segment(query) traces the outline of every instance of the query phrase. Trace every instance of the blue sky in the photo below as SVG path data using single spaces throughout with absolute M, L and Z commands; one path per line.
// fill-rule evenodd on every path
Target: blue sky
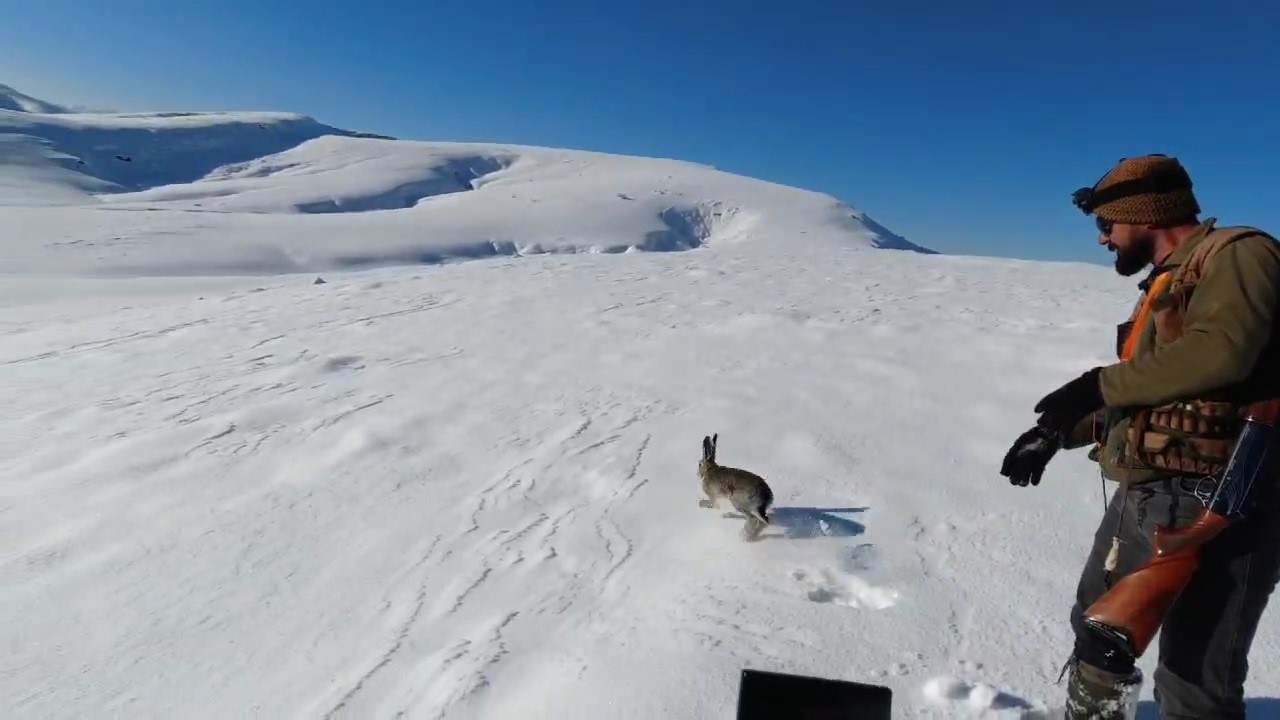
M 723 2 L 420 2 L 346 3 L 218 0 L 78 2 L 43 0 L 0 6 L 0 82 L 49 101 L 130 110 L 255 109 L 303 112 L 329 124 L 412 139 L 524 143 L 678 158 L 838 196 L 909 239 L 944 252 L 1109 263 L 1110 255 L 1096 246 L 1090 222 L 1069 204 L 1071 190 L 1091 183 L 1120 157 L 1156 151 L 1178 156 L 1189 167 L 1207 216 L 1280 230 L 1280 48 L 1274 40 L 1280 4 L 1225 2 L 979 2 L 951 3 Z

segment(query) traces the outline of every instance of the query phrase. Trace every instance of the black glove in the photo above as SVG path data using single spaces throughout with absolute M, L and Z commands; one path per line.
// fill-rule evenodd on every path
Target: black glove
M 1062 445 L 1062 436 L 1046 422 L 1045 416 L 1041 415 L 1041 422 L 1018 437 L 1005 456 L 999 474 L 1009 478 L 1011 484 L 1021 486 L 1038 485 L 1047 465 Z
M 1050 393 L 1040 400 L 1033 409 L 1036 413 L 1043 413 L 1038 424 L 1052 428 L 1064 441 L 1082 420 L 1105 405 L 1101 392 L 1099 381 L 1100 367 L 1095 367 Z
M 1098 378 L 1101 368 L 1093 368 L 1042 398 L 1033 409 L 1040 414 L 1035 426 L 1018 437 L 1005 456 L 1001 468 L 1001 475 L 1009 478 L 1012 485 L 1038 485 L 1049 461 L 1064 444 L 1078 423 L 1105 404 L 1101 394 Z

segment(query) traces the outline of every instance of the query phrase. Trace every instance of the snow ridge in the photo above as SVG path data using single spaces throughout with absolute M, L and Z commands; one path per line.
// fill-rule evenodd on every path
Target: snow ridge
M 35 228 L 5 236 L 0 272 L 87 276 L 180 276 L 309 273 L 549 254 L 689 251 L 721 243 L 831 244 L 852 249 L 900 249 L 929 254 L 833 197 L 680 161 L 531 146 L 407 141 L 331 127 L 306 116 L 280 112 L 37 113 L 0 110 L 0 228 Z
M 0 84 L 0 110 L 5 110 L 29 113 L 48 114 L 53 114 L 71 112 L 71 110 L 61 106 L 34 98 L 24 94 L 5 84 Z

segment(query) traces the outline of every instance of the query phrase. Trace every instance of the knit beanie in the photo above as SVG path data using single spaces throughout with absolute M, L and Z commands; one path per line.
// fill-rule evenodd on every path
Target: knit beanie
M 1201 210 L 1192 191 L 1192 180 L 1177 159 L 1162 155 L 1149 155 L 1140 157 L 1123 159 L 1092 188 L 1079 190 L 1076 202 L 1084 212 L 1093 214 L 1100 219 L 1117 223 L 1168 226 L 1196 217 Z

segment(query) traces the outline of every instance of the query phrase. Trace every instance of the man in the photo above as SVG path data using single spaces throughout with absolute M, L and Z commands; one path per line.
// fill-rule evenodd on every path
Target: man
M 1129 321 L 1118 328 L 1116 363 L 1092 369 L 1039 400 L 1037 425 L 1016 439 L 1000 471 L 1016 486 L 1036 485 L 1056 451 L 1094 445 L 1090 456 L 1116 488 L 1083 567 L 1070 617 L 1077 640 L 1068 664 L 1067 717 L 1130 718 L 1122 705 L 1135 703 L 1143 678 L 1131 653 L 1083 621 L 1084 612 L 1118 580 L 1151 556 L 1155 526 L 1186 527 L 1200 512 L 1232 450 L 1242 405 L 1280 395 L 1280 311 L 1280 243 L 1253 228 L 1218 228 L 1213 218 L 1201 221 L 1190 178 L 1176 158 L 1154 155 L 1122 160 L 1092 187 L 1079 190 L 1072 198 L 1081 210 L 1096 217 L 1100 243 L 1116 254 L 1115 271 L 1127 277 L 1154 266 L 1139 286 L 1143 293 Z M 1205 545 L 1198 570 L 1165 616 L 1158 640 L 1158 663 L 1153 675 L 1154 693 L 1164 718 L 1244 718 L 1243 686 L 1250 646 L 1280 570 L 1280 465 L 1260 469 L 1250 514 Z

